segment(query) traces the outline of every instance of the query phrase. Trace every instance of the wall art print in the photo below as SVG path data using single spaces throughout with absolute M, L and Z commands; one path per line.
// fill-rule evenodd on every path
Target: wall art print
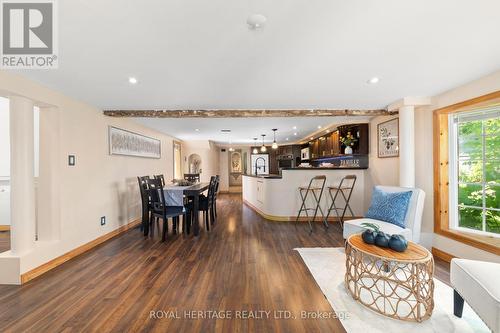
M 377 125 L 378 151 L 378 158 L 399 157 L 399 119 L 395 118 Z
M 109 155 L 121 155 L 150 158 L 161 158 L 161 140 L 156 139 L 126 130 L 110 126 L 108 127 L 109 135 Z

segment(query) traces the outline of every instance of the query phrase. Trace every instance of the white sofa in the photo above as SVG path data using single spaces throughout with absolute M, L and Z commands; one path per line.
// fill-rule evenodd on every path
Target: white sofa
M 365 229 L 360 225 L 363 223 L 374 223 L 380 226 L 380 230 L 388 234 L 399 234 L 404 236 L 408 240 L 418 243 L 420 240 L 420 235 L 423 209 L 425 197 L 425 193 L 423 190 L 415 188 L 410 188 L 386 186 L 376 186 L 376 188 L 386 192 L 400 192 L 411 191 L 413 192 L 405 219 L 406 223 L 406 228 L 402 228 L 394 224 L 378 220 L 367 218 L 348 220 L 344 222 L 343 237 L 345 239 L 354 234 L 362 232 Z
M 500 264 L 480 261 L 454 258 L 451 262 L 450 273 L 450 282 L 454 289 L 454 314 L 458 317 L 462 316 L 463 305 L 465 300 L 484 322 L 493 332 L 500 333 Z

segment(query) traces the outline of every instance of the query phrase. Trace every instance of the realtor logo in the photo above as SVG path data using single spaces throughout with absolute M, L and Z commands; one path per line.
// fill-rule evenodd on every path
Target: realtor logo
M 32 0 L 28 2 L 17 0 L 1 0 L 2 31 L 1 33 L 2 43 L 1 67 L 12 69 L 44 69 L 57 68 L 57 33 L 55 0 Z

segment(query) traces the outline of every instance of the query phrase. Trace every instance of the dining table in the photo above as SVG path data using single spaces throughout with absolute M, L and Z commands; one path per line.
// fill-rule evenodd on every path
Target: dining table
M 199 198 L 202 193 L 209 189 L 210 182 L 199 182 L 189 186 L 167 185 L 164 188 L 166 204 L 175 206 L 182 205 L 182 200 L 179 205 L 175 202 L 179 202 L 179 197 L 182 199 L 183 196 L 192 198 L 193 202 L 193 232 L 195 236 L 198 236 L 200 231 L 199 222 Z

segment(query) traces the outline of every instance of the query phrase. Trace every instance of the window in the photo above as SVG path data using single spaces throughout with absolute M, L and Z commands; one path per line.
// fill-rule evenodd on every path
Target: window
M 448 114 L 449 140 L 449 175 L 450 183 L 449 190 L 450 210 L 449 221 L 451 229 L 490 236 L 500 237 L 500 104 L 477 110 Z
M 434 220 L 434 232 L 439 235 L 500 256 L 499 204 L 500 196 L 500 169 L 500 90 L 491 93 L 441 108 L 433 111 L 433 142 Z

